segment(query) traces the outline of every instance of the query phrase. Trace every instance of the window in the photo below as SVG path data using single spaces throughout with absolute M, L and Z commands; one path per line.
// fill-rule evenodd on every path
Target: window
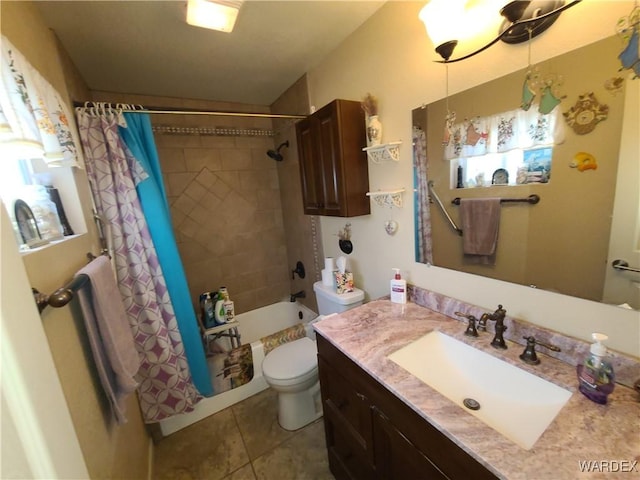
M 531 183 L 546 183 L 550 180 L 553 145 L 564 142 L 564 129 L 558 108 L 546 115 L 530 109 L 526 111 L 520 109 L 485 117 L 475 117 L 456 124 L 449 124 L 445 130 L 445 159 L 451 160 L 451 188 L 465 188 L 498 185 L 519 185 Z
M 548 183 L 551 178 L 551 163 L 553 146 L 526 150 L 517 149 L 502 153 L 491 153 L 481 156 L 454 159 L 451 163 L 451 188 L 467 188 L 482 187 L 494 185 L 521 185 L 535 183 Z M 463 187 L 459 186 L 458 174 L 461 178 Z
M 64 101 L 46 79 L 40 75 L 19 51 L 3 35 L 1 44 L 0 67 L 3 73 L 0 83 L 0 196 L 13 222 L 19 244 L 28 248 L 63 238 L 74 233 L 66 214 L 63 204 L 70 208 L 72 221 L 82 232 L 86 231 L 77 191 L 75 185 L 73 167 L 82 166 L 79 157 L 77 134 L 70 124 L 71 119 Z

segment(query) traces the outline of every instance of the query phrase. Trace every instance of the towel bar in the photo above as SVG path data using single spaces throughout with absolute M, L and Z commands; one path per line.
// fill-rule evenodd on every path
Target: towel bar
M 540 196 L 536 194 L 532 194 L 525 198 L 506 198 L 500 199 L 500 203 L 514 202 L 523 203 L 528 203 L 533 205 L 539 203 L 540 199 Z M 451 203 L 455 205 L 460 205 L 461 198 L 456 196 Z
M 62 287 L 56 290 L 50 295 L 44 294 L 32 287 L 32 292 L 37 306 L 40 313 L 48 306 L 59 308 L 68 304 L 72 299 L 75 293 L 86 284 L 89 279 L 87 275 L 81 274 L 75 276 L 72 280 Z M 87 253 L 87 257 L 90 261 L 96 258 L 92 253 Z
M 540 202 L 540 195 L 536 195 L 535 193 L 532 195 L 530 195 L 526 198 L 501 198 L 500 203 L 514 202 L 523 203 L 527 203 L 531 205 L 535 205 L 535 204 Z M 460 197 L 457 197 L 450 201 L 454 205 L 460 205 Z
M 619 259 L 612 261 L 612 267 L 617 270 L 622 270 L 640 273 L 640 269 L 638 268 L 630 267 L 628 263 L 626 261 Z

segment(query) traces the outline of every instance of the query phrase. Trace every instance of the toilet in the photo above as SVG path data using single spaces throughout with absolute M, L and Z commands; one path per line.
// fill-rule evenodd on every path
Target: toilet
M 278 393 L 278 420 L 281 427 L 289 431 L 297 430 L 314 421 L 322 415 L 322 404 L 320 394 L 320 386 L 318 377 L 317 350 L 315 341 L 308 337 L 286 343 L 270 351 L 265 357 L 262 364 L 263 375 L 268 385 Z M 349 309 L 362 305 L 364 298 L 364 291 L 354 288 L 354 292 L 339 294 L 326 287 L 320 282 L 315 282 L 314 287 L 318 303 L 319 315 L 312 323 L 319 320 L 326 315 L 343 312 Z M 309 334 L 314 335 L 310 330 Z

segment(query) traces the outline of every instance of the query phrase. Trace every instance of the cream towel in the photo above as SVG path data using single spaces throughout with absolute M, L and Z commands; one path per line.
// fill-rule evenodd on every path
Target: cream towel
M 461 228 L 463 232 L 463 252 L 468 258 L 476 263 L 494 264 L 497 245 L 501 206 L 499 198 L 477 198 L 473 199 L 461 199 L 460 204 Z
M 77 292 L 93 356 L 100 380 L 108 399 L 117 422 L 121 424 L 126 422 L 126 397 L 137 388 L 138 382 L 135 378 L 141 364 L 127 316 L 113 273 L 109 259 L 105 256 L 99 256 L 76 274 L 87 275 L 90 281 Z

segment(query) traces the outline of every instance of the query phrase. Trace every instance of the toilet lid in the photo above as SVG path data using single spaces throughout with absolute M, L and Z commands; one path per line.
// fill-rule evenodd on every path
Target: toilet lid
M 286 343 L 276 348 L 267 354 L 263 362 L 262 368 L 265 374 L 274 379 L 284 380 L 299 377 L 308 373 L 317 367 L 317 351 L 315 343 L 309 337 L 305 337 L 294 341 Z

